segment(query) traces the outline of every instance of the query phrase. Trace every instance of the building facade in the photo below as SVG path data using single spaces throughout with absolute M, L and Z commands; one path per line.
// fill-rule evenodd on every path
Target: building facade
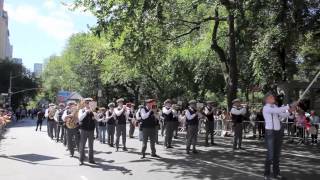
M 34 76 L 38 78 L 41 76 L 43 68 L 43 65 L 40 63 L 35 63 L 34 66 Z
M 12 57 L 12 53 L 13 49 L 9 39 L 10 34 L 8 28 L 8 14 L 4 9 L 4 0 L 0 0 L 0 59 L 11 59 Z

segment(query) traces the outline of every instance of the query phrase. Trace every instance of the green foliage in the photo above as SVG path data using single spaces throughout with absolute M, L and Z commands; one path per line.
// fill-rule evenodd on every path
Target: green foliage
M 19 91 L 38 87 L 38 85 L 36 81 L 32 75 L 25 67 L 20 64 L 17 64 L 12 62 L 8 60 L 0 60 L 0 85 L 1 83 L 0 89 L 0 93 L 8 93 L 9 86 L 10 80 L 10 73 L 12 73 L 12 88 L 11 90 L 13 93 Z M 36 90 L 34 91 L 28 91 L 21 93 L 13 94 L 12 97 L 12 106 L 14 109 L 21 105 L 25 105 L 25 100 L 26 100 L 35 96 L 37 91 Z

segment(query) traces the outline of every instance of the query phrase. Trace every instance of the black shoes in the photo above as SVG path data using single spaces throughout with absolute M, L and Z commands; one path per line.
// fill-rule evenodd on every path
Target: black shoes
M 129 150 L 125 147 L 123 147 L 123 151 L 127 151 Z
M 84 165 L 83 161 L 80 161 L 79 165 L 81 166 Z
M 158 158 L 161 157 L 156 154 L 152 154 L 151 157 L 156 157 Z
M 95 164 L 97 163 L 93 160 L 89 161 L 90 164 Z

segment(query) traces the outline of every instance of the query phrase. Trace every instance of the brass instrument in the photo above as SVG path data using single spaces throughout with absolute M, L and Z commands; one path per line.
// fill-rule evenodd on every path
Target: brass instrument
M 78 111 L 79 111 L 76 107 L 72 107 L 74 108 L 70 109 L 71 113 L 67 116 L 65 120 L 67 128 L 72 129 L 74 129 L 78 127 Z
M 55 114 L 57 110 L 55 107 L 51 107 L 50 109 L 49 107 L 48 118 L 50 119 L 54 119 Z

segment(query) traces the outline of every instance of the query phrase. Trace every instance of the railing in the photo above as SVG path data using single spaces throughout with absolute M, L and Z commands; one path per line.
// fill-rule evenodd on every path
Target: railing
M 289 140 L 293 140 L 297 139 L 302 142 L 308 142 L 311 138 L 312 140 L 311 135 L 310 128 L 306 128 L 305 126 L 299 127 L 301 126 L 296 126 L 296 122 L 288 122 L 288 120 L 286 120 L 286 121 L 282 123 L 284 130 L 284 134 Z M 264 137 L 265 129 L 265 122 L 263 121 L 243 121 L 242 126 L 243 124 L 243 138 L 246 138 L 250 133 L 254 136 Z M 233 124 L 231 120 L 224 120 L 220 118 L 216 118 L 214 124 L 215 135 L 220 136 L 229 136 L 233 134 L 233 129 L 232 124 Z M 199 132 L 200 134 L 205 133 L 205 120 L 202 118 L 199 123 Z M 179 128 L 181 133 L 185 130 L 184 126 L 184 122 L 180 122 Z M 316 134 L 319 135 L 320 130 L 319 132 L 320 122 L 317 129 Z

